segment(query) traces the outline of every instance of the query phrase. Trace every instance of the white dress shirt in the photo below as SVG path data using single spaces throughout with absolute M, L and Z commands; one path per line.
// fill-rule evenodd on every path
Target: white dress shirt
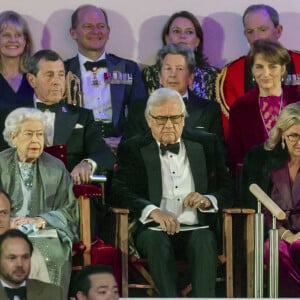
M 94 115 L 95 120 L 112 120 L 112 109 L 110 88 L 110 84 L 104 81 L 104 74 L 108 72 L 108 68 L 101 68 L 94 72 L 90 71 L 87 71 L 84 65 L 85 61 L 93 61 L 79 53 L 78 53 L 81 75 L 82 87 L 84 107 L 92 110 Z M 95 79 L 99 82 L 99 86 L 94 86 L 92 83 L 93 79 Z M 100 58 L 96 61 L 106 58 L 106 54 L 104 52 Z
M 161 163 L 162 185 L 162 197 L 160 205 L 160 209 L 174 215 L 181 224 L 193 225 L 198 223 L 197 209 L 189 207 L 183 208 L 183 199 L 190 193 L 195 191 L 195 187 L 189 162 L 183 141 L 181 139 L 179 153 L 177 154 L 167 151 L 165 155 L 161 155 L 159 150 L 159 155 Z M 154 205 L 148 205 L 143 209 L 140 220 L 144 224 L 153 221 L 147 217 L 154 209 L 159 208 Z M 214 213 L 218 210 L 217 199 L 211 195 L 204 195 L 212 201 L 212 208 L 208 210 L 201 210 L 199 211 Z M 157 141 L 158 147 L 161 144 Z

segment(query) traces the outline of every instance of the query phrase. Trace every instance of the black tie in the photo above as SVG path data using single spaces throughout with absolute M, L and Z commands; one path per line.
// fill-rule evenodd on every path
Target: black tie
M 168 145 L 160 144 L 160 146 L 161 154 L 164 155 L 166 154 L 166 151 L 169 151 L 175 154 L 178 154 L 179 152 L 179 141 L 178 143 L 172 144 L 166 144 Z
M 9 300 L 13 300 L 14 298 L 14 296 L 18 296 L 21 300 L 26 300 L 26 286 L 22 286 L 24 287 L 16 288 L 11 288 L 5 287 L 5 290 L 9 299 Z
M 59 109 L 60 105 L 61 104 L 57 103 L 51 105 L 47 105 L 42 102 L 37 102 L 36 105 L 38 109 L 44 112 L 44 111 L 48 110 L 55 113 Z
M 186 105 L 188 101 L 188 98 L 187 97 L 183 97 L 183 100 Z
M 102 67 L 102 68 L 106 68 L 107 66 L 106 60 L 104 59 L 94 62 L 88 61 L 87 60 L 84 64 L 85 67 L 87 71 L 91 71 L 89 70 L 95 71 L 93 70 L 94 68 L 98 69 Z

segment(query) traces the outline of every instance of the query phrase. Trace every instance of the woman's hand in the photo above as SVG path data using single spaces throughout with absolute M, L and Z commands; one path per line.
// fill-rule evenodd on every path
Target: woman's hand
M 291 244 L 292 243 L 296 241 L 296 240 L 300 240 L 300 232 L 295 233 L 295 234 L 290 231 L 288 232 L 284 235 L 283 240 L 284 240 L 289 243 Z
M 47 225 L 47 223 L 43 218 L 39 217 L 33 217 L 35 218 L 29 217 L 22 217 L 24 216 L 20 217 L 11 218 L 11 228 L 18 228 L 19 225 L 33 224 L 38 229 L 44 229 Z

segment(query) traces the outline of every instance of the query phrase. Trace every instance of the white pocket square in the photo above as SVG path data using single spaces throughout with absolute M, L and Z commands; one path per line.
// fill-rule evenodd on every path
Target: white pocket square
M 76 123 L 75 128 L 76 129 L 84 128 L 82 127 L 84 126 L 78 123 Z

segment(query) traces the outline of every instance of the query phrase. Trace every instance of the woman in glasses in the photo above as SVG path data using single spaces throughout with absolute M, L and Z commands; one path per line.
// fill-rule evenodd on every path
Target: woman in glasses
M 270 136 L 263 145 L 254 148 L 247 154 L 244 164 L 242 179 L 242 197 L 246 202 L 246 207 L 256 208 L 257 206 L 255 197 L 249 191 L 249 185 L 256 182 L 273 200 L 280 208 L 286 212 L 286 219 L 282 221 L 277 221 L 280 241 L 279 246 L 279 297 L 300 297 L 300 102 L 292 104 L 287 105 L 280 114 L 274 127 L 270 132 Z M 272 218 L 269 212 L 264 209 L 265 217 L 265 224 L 267 228 L 271 228 L 272 222 Z M 265 263 L 268 263 L 269 250 L 268 241 L 266 241 L 265 248 Z
M 288 52 L 279 42 L 270 40 L 258 40 L 253 43 L 247 57 L 247 62 L 251 68 L 253 79 L 257 85 L 242 97 L 238 98 L 231 108 L 229 118 L 229 128 L 228 147 L 229 163 L 233 173 L 237 166 L 242 163 L 245 156 L 252 147 L 260 144 L 267 140 L 279 114 L 284 107 L 299 100 L 299 96 L 295 87 L 282 85 L 286 78 L 287 66 L 290 61 L 290 56 Z

